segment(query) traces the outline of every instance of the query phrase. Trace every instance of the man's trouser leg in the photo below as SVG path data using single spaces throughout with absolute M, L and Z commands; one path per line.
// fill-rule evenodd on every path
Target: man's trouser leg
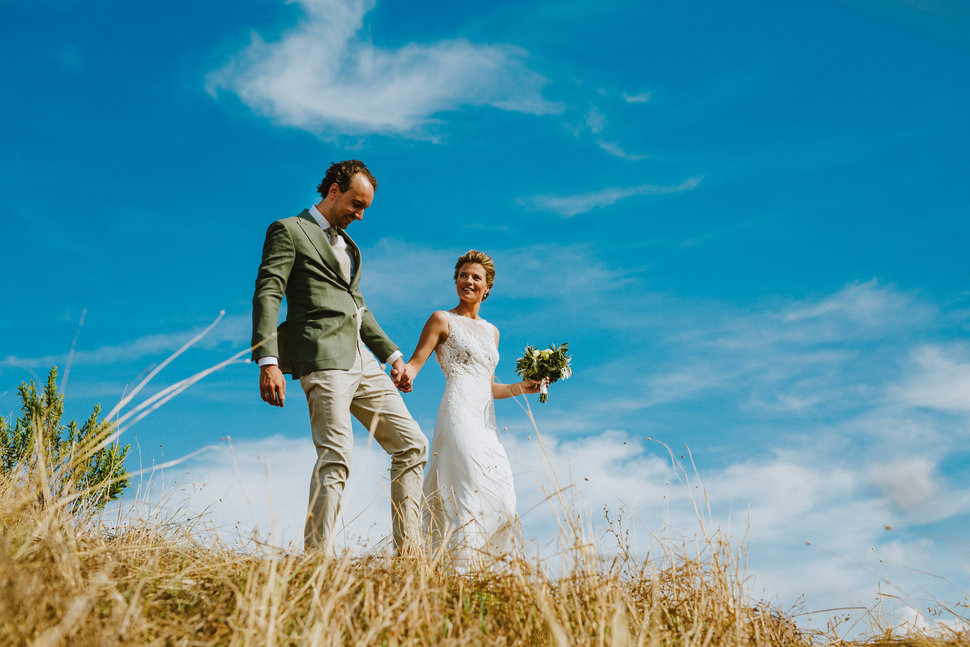
M 308 508 L 304 536 L 306 550 L 323 549 L 331 556 L 335 553 L 333 543 L 343 490 L 347 482 L 353 445 L 353 434 L 350 414 L 351 402 L 361 380 L 361 366 L 359 358 L 351 370 L 321 370 L 302 376 L 300 380 L 308 401 L 313 439 L 317 454 L 317 460 L 311 476 Z
M 362 355 L 362 377 L 351 406 L 351 412 L 366 427 L 372 431 L 375 439 L 391 457 L 391 509 L 394 547 L 399 555 L 413 554 L 419 547 L 423 474 L 427 459 L 428 441 L 408 411 L 400 394 L 375 358 L 366 351 Z

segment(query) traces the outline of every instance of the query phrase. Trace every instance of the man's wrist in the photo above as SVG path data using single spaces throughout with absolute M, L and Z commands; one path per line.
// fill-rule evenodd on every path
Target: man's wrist
M 403 355 L 400 350 L 396 350 L 386 359 L 386 363 L 393 365 L 398 359 L 402 359 Z
M 278 366 L 279 362 L 277 357 L 271 356 L 266 356 L 259 359 L 258 362 L 259 367 L 262 368 L 268 366 Z

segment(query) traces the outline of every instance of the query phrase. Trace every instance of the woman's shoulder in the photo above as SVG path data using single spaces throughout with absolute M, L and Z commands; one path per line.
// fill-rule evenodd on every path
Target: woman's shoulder
M 426 326 L 431 326 L 436 329 L 446 332 L 450 329 L 450 321 L 451 313 L 443 310 L 438 310 L 433 312 L 432 312 L 427 321 Z

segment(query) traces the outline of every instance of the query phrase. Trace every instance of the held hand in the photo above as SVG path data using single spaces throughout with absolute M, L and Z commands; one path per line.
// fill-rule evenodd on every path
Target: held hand
M 260 368 L 259 388 L 261 398 L 266 402 L 274 406 L 284 407 L 286 386 L 285 379 L 281 371 L 277 365 L 265 365 Z
M 391 377 L 394 384 L 401 392 L 406 393 L 412 391 L 413 376 L 411 367 L 403 362 L 402 358 L 397 358 L 392 366 L 391 373 Z
M 513 393 L 520 392 L 526 394 L 532 394 L 539 393 L 542 384 L 545 383 L 547 387 L 549 383 L 549 378 L 545 378 L 542 380 L 525 380 L 517 384 L 519 388 L 513 389 Z

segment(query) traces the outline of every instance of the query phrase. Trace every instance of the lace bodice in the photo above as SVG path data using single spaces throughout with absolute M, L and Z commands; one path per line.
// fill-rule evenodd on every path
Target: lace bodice
M 448 381 L 458 378 L 467 377 L 483 380 L 490 384 L 499 356 L 495 341 L 496 330 L 494 326 L 483 319 L 472 319 L 454 314 L 446 311 L 450 325 L 449 336 L 436 350 L 437 359 Z

